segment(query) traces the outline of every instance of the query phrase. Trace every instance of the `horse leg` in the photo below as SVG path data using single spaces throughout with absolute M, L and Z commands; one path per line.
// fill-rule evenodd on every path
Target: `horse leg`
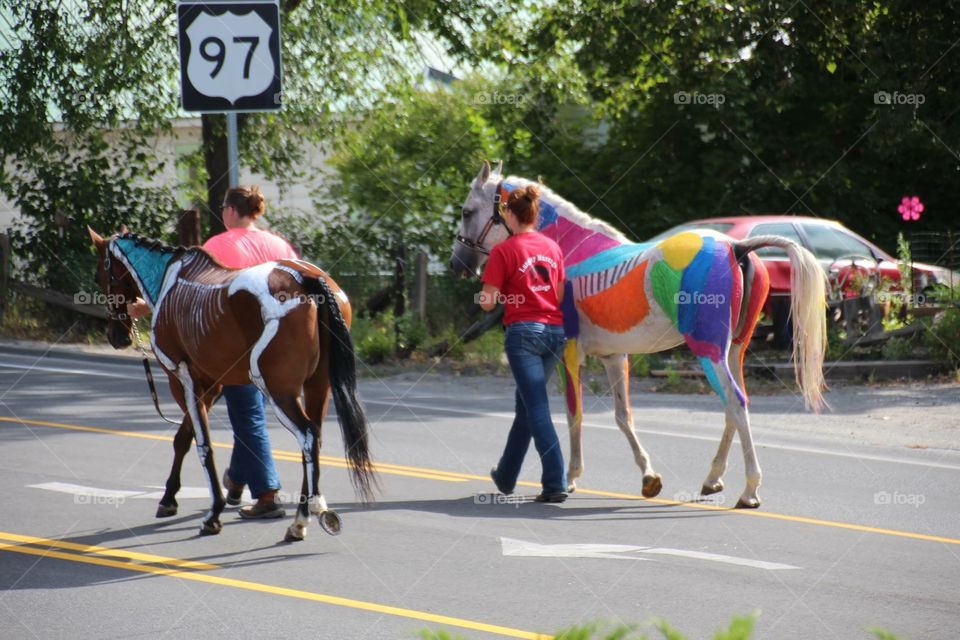
M 328 371 L 328 367 L 321 363 L 316 372 L 304 383 L 304 403 L 307 415 L 317 427 L 316 438 L 314 444 L 316 448 L 313 459 L 318 461 L 319 451 L 322 445 L 322 423 L 327 414 L 330 400 L 330 383 Z M 310 504 L 312 514 L 316 515 L 325 531 L 333 535 L 338 535 L 342 527 L 339 516 L 329 508 L 321 490 L 319 464 L 313 466 L 314 479 L 316 490 L 316 500 Z
M 725 428 L 719 444 L 717 452 L 712 462 L 710 471 L 701 488 L 701 495 L 711 495 L 722 491 L 724 487 L 723 476 L 726 471 L 729 453 L 737 423 L 731 412 L 725 409 Z M 744 345 L 740 344 L 733 344 L 727 359 L 728 367 L 734 378 L 735 383 L 745 392 L 741 362 L 741 355 Z
M 157 518 L 171 517 L 178 513 L 178 504 L 175 497 L 181 487 L 181 473 L 183 460 L 190 448 L 193 437 L 193 424 L 187 411 L 184 397 L 183 386 L 175 376 L 169 376 L 169 383 L 172 395 L 184 414 L 183 418 L 174 439 L 174 458 L 170 473 L 165 485 L 165 492 L 160 501 L 156 514 Z
M 157 518 L 171 517 L 178 513 L 178 503 L 175 497 L 181 487 L 181 471 L 183 461 L 190 448 L 194 435 L 193 425 L 189 416 L 185 415 L 174 438 L 174 458 L 170 473 L 165 485 L 165 492 L 160 501 L 156 514 Z
M 295 521 L 288 527 L 285 537 L 286 542 L 303 540 L 306 536 L 311 511 L 320 514 L 329 512 L 324 499 L 319 493 L 319 471 L 318 467 L 319 441 L 319 426 L 307 417 L 300 404 L 299 396 L 293 394 L 278 396 L 270 394 L 271 403 L 279 420 L 296 437 L 301 448 L 303 472 L 302 492 L 299 496 Z M 332 518 L 340 519 L 334 513 Z
M 177 368 L 177 376 L 183 387 L 185 403 L 191 420 L 196 427 L 194 433 L 201 464 L 206 472 L 212 496 L 211 510 L 204 516 L 199 535 L 215 535 L 221 532 L 222 527 L 219 517 L 226 505 L 225 499 L 217 475 L 207 419 L 207 412 L 217 394 L 201 385 L 196 385 L 189 372 L 188 365 L 182 361 Z
M 626 354 L 616 354 L 601 357 L 615 401 L 615 418 L 617 425 L 625 436 L 632 449 L 636 463 L 642 474 L 642 495 L 648 499 L 657 496 L 662 488 L 662 477 L 653 470 L 649 457 L 635 433 L 632 413 L 629 401 L 629 360 Z
M 732 433 L 727 433 L 735 429 L 740 440 L 743 452 L 746 478 L 746 488 L 736 504 L 737 508 L 756 508 L 760 506 L 758 491 L 761 484 L 762 476 L 755 449 L 750 428 L 746 396 L 737 380 L 742 378 L 742 374 L 736 378 L 726 360 L 715 363 L 706 358 L 700 359 L 708 375 L 709 380 L 724 401 L 726 425 L 724 435 L 721 441 L 717 456 L 722 456 L 725 461 Z
M 581 442 L 582 438 L 582 394 L 581 373 L 585 355 L 578 347 L 577 338 L 569 338 L 565 344 L 563 358 L 560 364 L 563 368 L 567 411 L 567 419 L 570 443 L 570 460 L 568 468 L 568 492 L 573 493 L 576 488 L 576 479 L 582 475 L 584 466 Z

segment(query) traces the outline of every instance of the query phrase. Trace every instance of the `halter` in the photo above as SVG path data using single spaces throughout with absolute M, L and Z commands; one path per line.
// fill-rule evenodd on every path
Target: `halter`
M 514 234 L 505 223 L 502 212 L 509 193 L 503 188 L 503 181 L 500 181 L 497 186 L 493 202 L 493 210 L 491 215 L 475 241 L 458 234 L 456 238 L 457 242 L 471 249 L 479 252 L 485 255 L 489 255 L 490 251 L 483 246 L 486 237 L 493 227 L 495 225 L 503 224 L 509 237 Z
M 110 302 L 113 298 L 112 293 L 112 287 L 121 285 L 121 279 L 115 276 L 112 271 L 112 261 L 109 248 L 108 246 L 103 264 L 108 277 L 106 292 L 107 301 L 105 305 L 109 320 L 124 321 L 130 319 L 127 309 L 127 302 L 123 306 L 123 311 L 117 311 Z

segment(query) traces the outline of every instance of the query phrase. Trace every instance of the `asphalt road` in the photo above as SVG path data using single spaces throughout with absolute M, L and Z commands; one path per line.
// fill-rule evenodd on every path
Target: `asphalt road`
M 753 397 L 754 435 L 764 473 L 760 511 L 730 511 L 743 487 L 742 456 L 734 444 L 725 493 L 695 502 L 723 426 L 717 398 L 639 393 L 632 398 L 640 435 L 665 483 L 658 500 L 639 499 L 640 479 L 625 441 L 613 424 L 609 398 L 589 397 L 586 403 L 586 472 L 579 491 L 563 505 L 536 505 L 538 465 L 528 458 L 520 503 L 494 500 L 487 472 L 498 456 L 511 420 L 511 381 L 421 374 L 362 380 L 361 389 L 372 425 L 383 493 L 370 509 L 357 505 L 342 462 L 343 448 L 334 419 L 324 428 L 322 482 L 326 497 L 344 519 L 343 535 L 331 538 L 314 521 L 305 542 L 281 542 L 289 521 L 245 522 L 228 509 L 220 536 L 196 535 L 208 498 L 195 452 L 185 461 L 179 516 L 155 520 L 156 501 L 170 465 L 172 429 L 154 414 L 138 362 L 0 350 L 0 638 L 274 638 L 415 638 L 421 629 L 442 629 L 465 638 L 532 637 L 591 620 L 636 623 L 650 632 L 653 618 L 662 618 L 690 638 L 706 638 L 735 616 L 758 612 L 755 638 L 871 638 L 870 627 L 882 627 L 906 639 L 960 638 L 960 389 L 955 386 L 856 387 L 831 394 L 832 414 L 806 415 L 792 394 Z M 272 418 L 271 435 L 285 489 L 297 490 L 301 475 L 294 439 Z M 212 418 L 219 470 L 228 458 L 231 439 L 224 407 L 217 406 Z M 554 418 L 564 424 L 559 395 Z M 164 408 L 176 413 L 167 395 Z

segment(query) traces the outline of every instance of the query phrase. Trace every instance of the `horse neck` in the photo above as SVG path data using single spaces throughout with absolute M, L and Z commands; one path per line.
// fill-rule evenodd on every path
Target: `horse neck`
M 603 251 L 630 242 L 627 238 L 608 225 L 580 211 L 570 203 L 547 195 L 541 198 L 541 204 L 538 229 L 543 234 L 557 242 L 560 247 L 566 265 L 572 265 Z
M 122 260 L 136 282 L 141 294 L 151 307 L 155 306 L 159 299 L 165 273 L 170 262 L 177 256 L 178 252 L 170 249 L 161 249 L 143 246 L 128 238 L 119 238 L 113 242 L 111 250 L 114 255 Z

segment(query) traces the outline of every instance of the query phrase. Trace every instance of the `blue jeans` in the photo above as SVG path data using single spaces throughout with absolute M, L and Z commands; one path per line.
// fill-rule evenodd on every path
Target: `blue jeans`
M 271 446 L 266 426 L 265 409 L 265 398 L 254 384 L 223 386 L 223 393 L 234 434 L 234 445 L 228 472 L 230 479 L 235 483 L 248 485 L 251 495 L 256 498 L 266 491 L 279 489 L 281 485 L 271 450 Z
M 561 356 L 564 342 L 563 326 L 533 322 L 517 322 L 507 326 L 505 338 L 505 351 L 517 385 L 516 396 L 516 413 L 503 454 L 497 466 L 497 478 L 501 492 L 510 492 L 515 487 L 523 461 L 532 438 L 542 464 L 541 484 L 545 495 L 566 491 L 567 481 L 561 448 L 551 417 L 547 392 L 547 383 Z

